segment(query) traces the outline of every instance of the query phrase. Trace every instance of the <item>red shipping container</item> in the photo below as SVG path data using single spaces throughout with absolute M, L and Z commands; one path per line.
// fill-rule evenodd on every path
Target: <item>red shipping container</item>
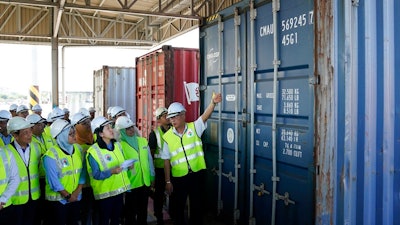
M 186 107 L 186 121 L 195 121 L 199 116 L 199 50 L 187 48 L 176 48 L 167 45 L 156 50 L 137 58 L 136 59 L 136 101 L 137 105 L 136 110 L 136 123 L 143 136 L 147 138 L 149 134 L 157 125 L 154 112 L 159 107 L 167 107 L 173 102 L 180 102 Z

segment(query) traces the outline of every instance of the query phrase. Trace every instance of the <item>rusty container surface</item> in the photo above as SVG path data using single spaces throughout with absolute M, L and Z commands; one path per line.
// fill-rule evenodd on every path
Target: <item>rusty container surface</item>
M 173 102 L 181 102 L 185 107 L 187 121 L 193 121 L 197 119 L 199 115 L 199 91 L 198 87 L 199 79 L 199 50 L 187 48 L 176 48 L 166 45 L 160 48 L 142 56 L 136 58 L 136 69 L 137 81 L 136 94 L 137 108 L 136 113 L 137 117 L 136 122 L 139 129 L 144 137 L 147 137 L 151 131 L 157 126 L 155 115 L 155 110 L 159 107 L 167 107 Z

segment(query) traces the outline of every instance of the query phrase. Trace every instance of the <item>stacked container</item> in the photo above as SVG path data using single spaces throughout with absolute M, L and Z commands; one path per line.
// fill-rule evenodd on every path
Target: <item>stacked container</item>
M 199 49 L 175 48 L 167 45 L 137 58 L 136 59 L 136 69 L 137 81 L 136 92 L 137 112 L 137 125 L 143 136 L 147 137 L 151 131 L 157 126 L 155 115 L 155 110 L 159 107 L 164 107 L 168 108 L 169 104 L 176 101 L 182 103 L 185 107 L 187 121 L 193 121 L 197 119 L 199 115 Z

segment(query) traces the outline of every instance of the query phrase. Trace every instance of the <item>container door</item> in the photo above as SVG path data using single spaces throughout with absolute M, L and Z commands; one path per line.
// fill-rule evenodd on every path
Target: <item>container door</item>
M 104 94 L 105 86 L 104 88 L 106 78 L 104 74 L 104 73 L 106 69 L 104 66 L 103 69 L 98 70 L 94 72 L 93 76 L 94 94 L 93 92 L 94 98 L 94 106 L 96 110 L 97 115 L 102 116 L 106 116 L 107 107 L 105 104 L 105 98 Z
M 208 172 L 206 189 L 207 209 L 211 209 L 223 216 L 227 224 L 233 224 L 247 209 L 247 204 L 245 200 L 247 183 L 245 174 L 246 162 L 245 158 L 247 149 L 246 134 L 247 130 L 246 115 L 242 113 L 246 106 L 246 64 L 245 53 L 246 47 L 245 42 L 246 24 L 245 16 L 237 13 L 233 18 L 218 22 L 218 17 L 207 27 L 203 27 L 201 31 L 201 51 L 202 61 L 201 65 L 202 71 L 202 84 L 207 87 L 202 96 L 202 111 L 209 105 L 213 92 L 223 93 L 223 100 L 221 104 L 217 105 L 211 117 L 208 121 L 208 127 L 203 135 L 203 141 Z M 229 13 L 234 15 L 236 10 L 232 9 Z
M 313 71 L 314 67 L 313 60 L 313 1 L 304 0 L 280 1 L 280 8 L 277 14 L 277 32 L 278 36 L 276 44 L 274 41 L 272 3 L 266 4 L 257 8 L 257 15 L 254 21 L 255 31 L 247 30 L 255 33 L 254 42 L 255 49 L 249 49 L 248 58 L 255 57 L 256 67 L 254 74 L 254 80 L 250 80 L 250 86 L 255 86 L 254 98 L 250 100 L 248 106 L 254 110 L 254 147 L 254 155 L 248 154 L 249 159 L 254 159 L 254 168 L 249 167 L 249 171 L 254 171 L 254 183 L 249 185 L 254 187 L 252 196 L 253 202 L 254 214 L 249 216 L 254 217 L 257 224 L 270 224 L 272 220 L 277 224 L 314 224 L 314 160 L 313 149 L 314 137 L 313 120 L 314 100 Z M 277 92 L 276 111 L 276 177 L 273 176 L 273 144 L 274 64 L 274 44 L 277 50 L 277 59 L 280 63 L 276 83 Z M 275 196 L 276 202 L 273 202 L 273 180 L 276 180 L 277 187 Z M 251 24 L 251 11 L 248 17 Z

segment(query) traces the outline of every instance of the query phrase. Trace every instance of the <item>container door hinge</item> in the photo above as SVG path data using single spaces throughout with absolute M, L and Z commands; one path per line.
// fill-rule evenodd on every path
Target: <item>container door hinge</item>
M 314 76 L 309 79 L 309 84 L 314 85 L 319 85 L 320 83 L 320 75 L 316 75 L 318 76 Z

